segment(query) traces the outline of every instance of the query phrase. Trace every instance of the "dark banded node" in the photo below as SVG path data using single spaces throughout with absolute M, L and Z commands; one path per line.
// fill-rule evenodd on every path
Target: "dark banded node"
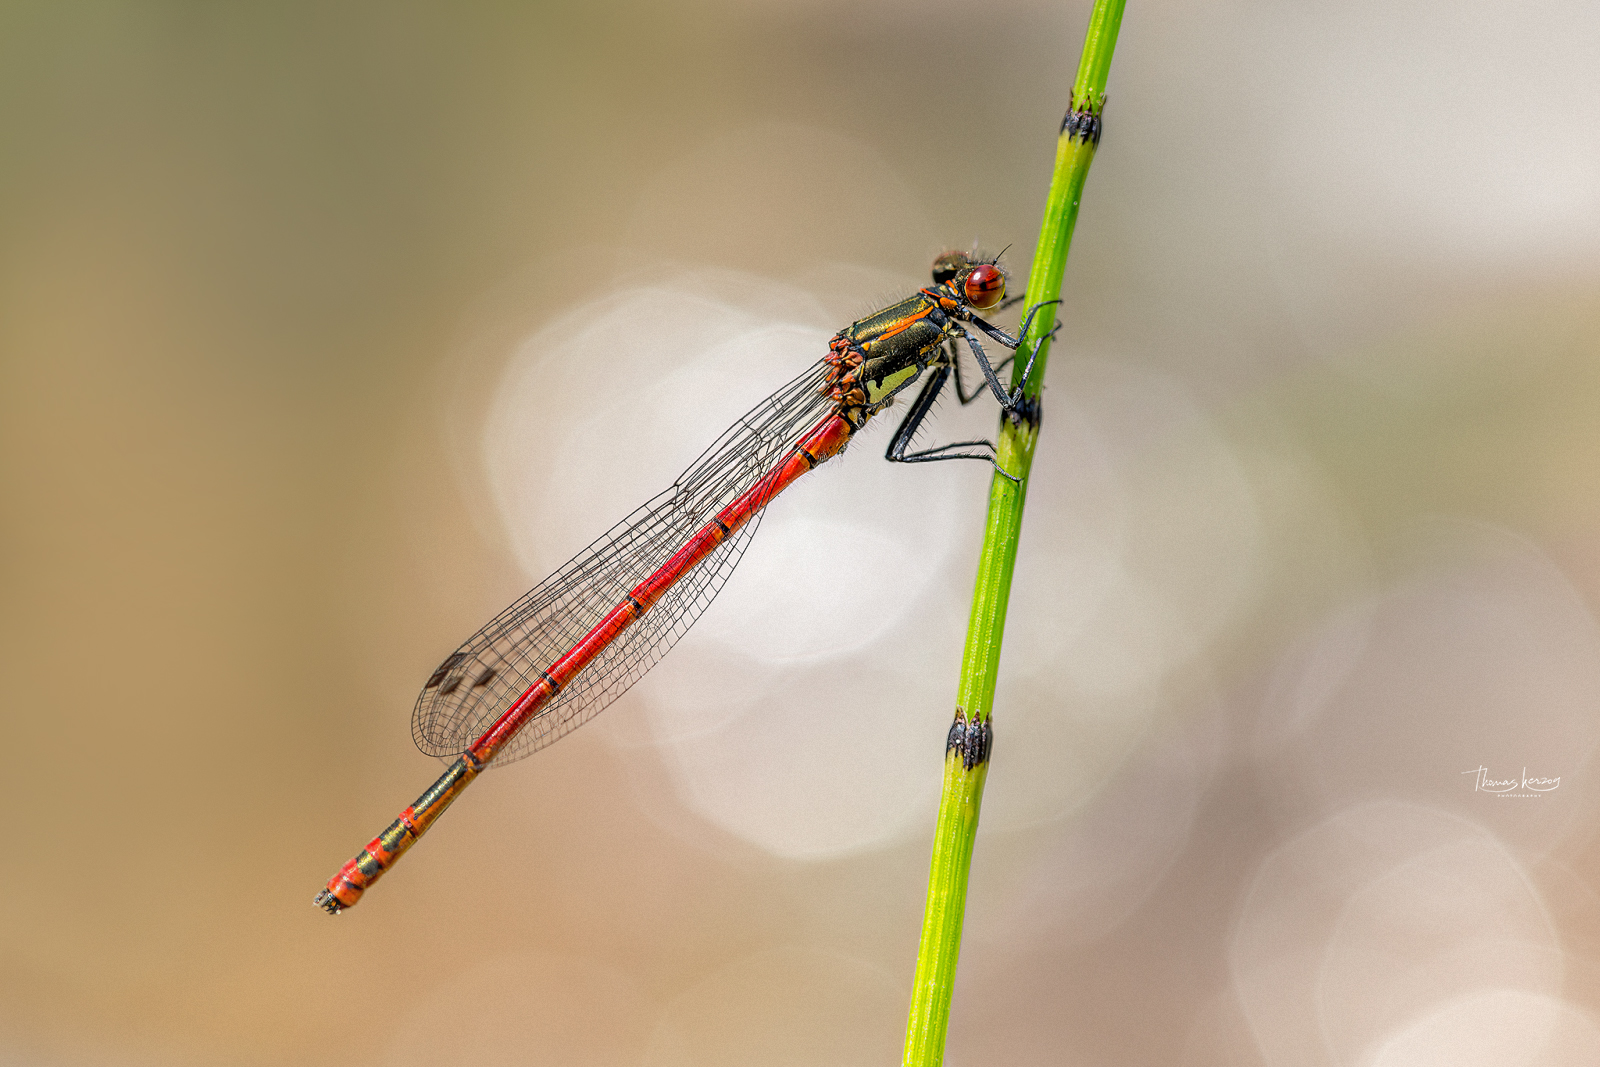
M 1042 416 L 1042 404 L 1039 397 L 1023 394 L 1018 400 L 1016 407 L 1009 411 L 1003 412 L 1004 417 L 1010 420 L 1013 424 L 1035 429 L 1039 426 Z
M 992 729 L 988 720 L 968 720 L 963 710 L 958 708 L 947 739 L 947 759 L 952 752 L 958 753 L 966 770 L 971 770 L 988 759 L 992 742 Z
M 1060 133 L 1070 139 L 1098 146 L 1102 131 L 1102 118 L 1099 110 L 1091 109 L 1080 109 L 1075 106 L 1065 114 Z

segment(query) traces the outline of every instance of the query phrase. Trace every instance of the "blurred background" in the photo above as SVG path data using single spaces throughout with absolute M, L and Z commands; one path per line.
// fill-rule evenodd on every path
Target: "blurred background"
M 1089 4 L 694 0 L 676 4 L 3 4 L 0 10 L 0 649 L 11 804 L 0 862 L 0 1065 L 886 1064 L 900 1055 L 939 779 L 989 478 L 980 464 L 885 465 L 890 418 L 779 501 L 724 595 L 663 666 L 573 738 L 481 781 L 359 908 L 330 920 L 311 896 L 440 771 L 412 747 L 407 720 L 419 684 L 467 634 L 671 479 L 735 417 L 817 357 L 836 328 L 924 283 L 934 254 L 979 242 L 1024 279 Z M 996 704 L 996 738 L 949 1037 L 950 1064 L 1572 1065 L 1600 1063 L 1600 629 L 1600 296 L 1600 8 L 1580 0 L 1220 3 L 1129 3 L 1067 279 Z M 993 432 L 989 402 L 941 408 L 930 441 Z

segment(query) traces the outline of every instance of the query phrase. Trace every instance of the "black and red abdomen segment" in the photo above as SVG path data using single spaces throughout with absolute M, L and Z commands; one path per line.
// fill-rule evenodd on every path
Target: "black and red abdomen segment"
M 559 692 L 564 683 L 549 671 L 541 671 L 539 680 L 524 690 L 491 727 L 472 744 L 468 752 L 486 766 L 507 742 Z
M 781 464 L 765 474 L 756 484 L 725 507 L 661 567 L 631 592 L 629 600 L 641 614 L 652 606 L 685 575 L 762 510 L 772 499 L 805 473 L 839 452 L 847 444 L 854 427 L 837 415 L 833 415 L 817 426 L 791 450 Z
M 483 768 L 483 764 L 468 752 L 453 763 L 438 780 L 360 853 L 342 867 L 316 899 L 316 903 L 332 914 L 355 904 L 367 889 L 404 854 Z

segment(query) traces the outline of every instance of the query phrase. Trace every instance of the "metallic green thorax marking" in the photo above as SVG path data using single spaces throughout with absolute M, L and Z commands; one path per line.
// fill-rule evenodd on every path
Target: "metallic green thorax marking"
M 945 328 L 934 321 L 931 314 L 938 309 L 938 302 L 925 289 L 912 297 L 852 324 L 839 335 L 858 348 L 866 358 L 859 377 L 866 390 L 868 405 L 877 405 L 911 382 L 924 367 L 944 360 L 943 343 L 947 335 Z M 956 294 L 946 286 L 931 287 L 952 299 L 957 299 Z

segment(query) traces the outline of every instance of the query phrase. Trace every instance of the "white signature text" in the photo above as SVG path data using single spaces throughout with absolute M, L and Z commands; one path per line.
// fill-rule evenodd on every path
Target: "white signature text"
M 1521 777 L 1494 778 L 1487 767 L 1481 766 L 1461 773 L 1474 776 L 1474 791 L 1508 795 L 1529 796 L 1553 791 L 1559 787 L 1561 781 L 1560 777 L 1530 777 L 1524 767 Z

